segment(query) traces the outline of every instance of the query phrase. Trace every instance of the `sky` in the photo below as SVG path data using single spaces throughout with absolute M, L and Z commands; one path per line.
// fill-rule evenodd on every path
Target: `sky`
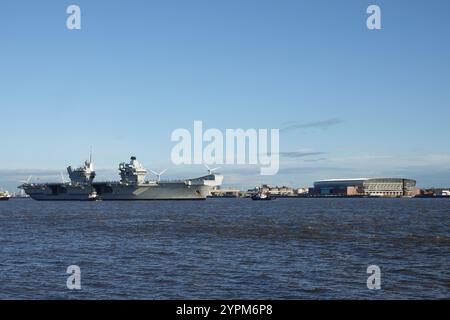
M 176 166 L 171 163 L 170 153 L 175 144 L 169 138 L 176 128 L 193 129 L 193 122 L 201 119 L 205 128 L 280 129 L 280 172 L 274 176 L 261 176 L 254 166 L 223 166 L 224 185 L 243 188 L 265 183 L 300 187 L 311 185 L 316 179 L 391 176 L 413 178 L 423 187 L 450 187 L 450 2 L 446 0 L 423 1 L 246 0 L 82 1 L 43 0 L 39 1 L 3 0 L 0 5 L 0 124 L 2 139 L 0 151 L 0 186 L 13 192 L 19 181 L 31 174 L 42 179 L 59 179 L 59 173 L 69 165 L 79 165 L 88 157 L 92 145 L 99 180 L 116 178 L 118 164 L 134 154 L 150 170 L 168 169 L 166 177 L 182 177 L 204 174 L 202 165 Z M 375 4 L 381 8 L 382 30 L 367 30 L 367 6 Z M 76 3 L 81 9 L 81 30 L 68 30 L 66 7 Z

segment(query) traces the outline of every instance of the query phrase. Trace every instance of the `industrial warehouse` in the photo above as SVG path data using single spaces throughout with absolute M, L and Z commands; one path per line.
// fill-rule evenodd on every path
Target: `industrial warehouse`
M 411 179 L 397 178 L 359 178 L 357 179 L 340 179 L 322 180 L 314 182 L 314 187 L 309 189 L 309 194 L 313 196 L 361 196 L 384 197 L 407 197 L 417 195 L 416 181 Z

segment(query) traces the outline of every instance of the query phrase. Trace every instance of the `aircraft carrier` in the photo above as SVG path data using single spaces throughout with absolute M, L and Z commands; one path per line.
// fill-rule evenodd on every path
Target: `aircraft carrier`
M 53 183 L 32 183 L 28 181 L 19 186 L 28 195 L 34 200 L 43 201 L 96 201 L 100 200 L 105 201 L 159 200 L 205 200 L 211 193 L 214 188 L 221 185 L 223 180 L 223 175 L 213 173 L 214 169 L 208 169 L 208 175 L 191 179 L 171 181 L 160 181 L 160 174 L 154 172 L 157 176 L 157 180 L 146 180 L 147 170 L 137 161 L 136 157 L 131 157 L 130 163 L 123 163 L 119 164 L 120 181 L 106 182 L 94 182 L 96 174 L 93 167 L 92 158 L 84 163 L 84 165 L 75 169 L 69 166 L 67 170 L 70 178 L 70 182 Z

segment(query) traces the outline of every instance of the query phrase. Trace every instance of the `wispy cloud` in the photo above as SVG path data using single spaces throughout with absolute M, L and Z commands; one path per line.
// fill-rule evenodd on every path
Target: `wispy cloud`
M 306 151 L 292 151 L 290 152 L 281 152 L 278 154 L 282 157 L 291 158 L 299 158 L 311 156 L 322 155 L 326 153 L 324 152 Z
M 332 173 L 339 173 L 348 172 L 352 170 L 351 168 L 344 167 L 322 166 L 288 166 L 290 167 L 285 167 L 280 169 L 278 173 L 281 175 L 288 175 L 299 174 L 303 175 L 308 174 L 314 174 L 318 176 L 325 173 L 327 174 Z
M 264 183 L 281 185 L 286 184 L 293 186 L 311 186 L 314 181 L 322 179 L 366 177 L 370 178 L 377 177 L 404 177 L 416 179 L 419 187 L 450 187 L 450 155 L 431 154 L 418 156 L 365 154 L 342 157 L 331 157 L 327 158 L 317 157 L 307 158 L 306 154 L 316 153 L 315 151 L 303 150 L 291 156 L 301 156 L 293 159 L 289 162 L 283 162 L 277 175 L 269 177 L 259 175 L 258 166 L 244 166 L 240 167 L 234 166 L 228 166 L 221 171 L 225 176 L 225 184 L 236 186 L 250 186 Z M 305 154 L 305 158 L 300 157 Z
M 224 186 L 249 188 L 263 183 L 296 186 L 311 186 L 314 181 L 322 179 L 364 177 L 404 177 L 416 179 L 419 187 L 450 187 L 450 154 L 425 154 L 417 156 L 372 154 L 365 154 L 323 158 L 314 156 L 325 153 L 312 150 L 298 150 L 300 151 L 283 152 L 279 154 L 287 158 L 281 164 L 278 174 L 274 176 L 260 176 L 260 165 L 219 165 L 223 168 L 219 170 L 225 177 Z M 16 187 L 20 184 L 19 180 L 25 180 L 33 174 L 33 181 L 60 181 L 60 171 L 56 170 L 30 169 L 0 170 L 0 186 L 10 191 L 14 191 Z M 165 177 L 169 179 L 176 178 L 198 177 L 206 172 L 202 165 L 183 166 L 172 166 L 161 163 L 160 168 L 170 168 Z M 117 169 L 102 168 L 97 170 L 98 176 L 96 181 L 118 180 Z
M 3 169 L 1 170 L 0 171 L 0 176 L 2 179 L 15 180 L 19 181 L 18 180 L 26 178 L 32 175 L 37 176 L 47 177 L 48 176 L 55 176 L 60 174 L 60 171 L 55 170 L 37 169 L 13 169 L 7 170 Z
M 276 153 L 268 153 L 269 156 L 276 155 L 277 155 L 281 157 L 294 159 L 307 157 L 312 156 L 317 156 L 326 154 L 326 152 L 317 151 L 305 150 L 301 150 L 297 151 L 288 151 Z M 263 154 L 264 156 L 267 154 Z
M 344 121 L 338 118 L 332 118 L 328 119 L 314 122 L 305 123 L 295 122 L 291 122 L 285 123 L 285 126 L 279 131 L 284 132 L 288 132 L 296 130 L 308 129 L 309 128 L 328 129 L 329 127 L 337 125 L 343 123 Z
M 315 162 L 324 161 L 328 159 L 326 158 L 319 158 L 315 159 L 308 159 L 302 160 L 305 162 Z

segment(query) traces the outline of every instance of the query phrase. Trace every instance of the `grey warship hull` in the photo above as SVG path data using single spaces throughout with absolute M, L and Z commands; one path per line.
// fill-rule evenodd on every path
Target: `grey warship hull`
M 70 183 L 38 184 L 23 185 L 22 188 L 32 199 L 40 201 L 91 201 L 95 200 L 110 201 L 137 201 L 160 200 L 205 200 L 210 194 L 213 187 L 203 183 L 207 177 L 198 178 L 198 179 L 176 182 L 147 183 L 136 185 L 127 185 L 116 182 L 99 182 L 88 185 L 71 185 Z
M 32 199 L 40 201 L 84 201 L 93 200 L 92 196 L 93 188 L 90 186 L 74 186 L 67 184 L 47 183 L 49 184 L 32 184 L 22 185 L 21 187 L 27 195 L 29 195 Z
M 118 184 L 110 184 L 104 183 L 94 184 L 94 187 L 98 195 L 99 199 L 106 201 L 116 201 L 139 200 L 205 200 L 210 193 L 211 187 L 203 185 L 191 186 L 181 182 L 179 183 L 160 183 L 157 185 L 142 185 L 136 186 L 132 185 L 126 186 Z

